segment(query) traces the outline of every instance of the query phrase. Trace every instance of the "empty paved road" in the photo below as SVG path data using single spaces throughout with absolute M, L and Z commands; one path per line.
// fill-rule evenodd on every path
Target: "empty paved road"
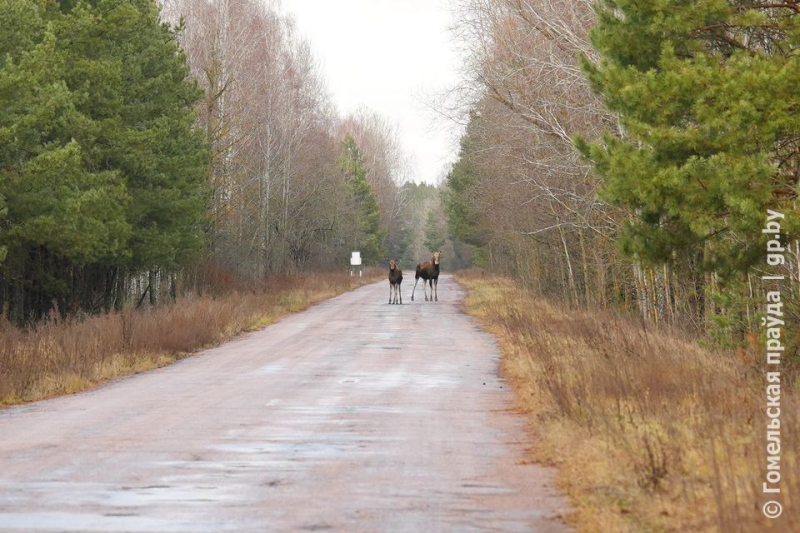
M 509 531 L 561 532 L 568 529 L 553 517 L 565 503 L 550 491 L 551 471 L 524 463 L 525 421 L 511 410 L 513 395 L 498 376 L 498 355 L 491 338 L 459 310 L 464 291 L 445 275 L 439 285 L 439 303 L 410 302 L 411 283 L 406 279 L 403 306 L 388 306 L 388 281 L 364 287 L 318 305 L 267 328 L 163 369 L 124 379 L 86 393 L 0 411 L 0 531 L 139 531 L 184 532 L 250 531 L 435 532 Z

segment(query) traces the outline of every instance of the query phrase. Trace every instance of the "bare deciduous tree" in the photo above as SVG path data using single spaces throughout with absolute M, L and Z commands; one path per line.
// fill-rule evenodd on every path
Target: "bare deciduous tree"
M 398 187 L 403 171 L 403 161 L 395 128 L 380 117 L 366 111 L 339 121 L 309 44 L 298 36 L 292 19 L 281 13 L 277 2 L 214 0 L 165 0 L 164 15 L 171 20 L 185 19 L 185 27 L 181 39 L 195 77 L 206 93 L 198 115 L 210 145 L 212 204 L 209 214 L 210 258 L 253 278 L 274 270 L 285 271 L 304 266 L 327 265 L 342 260 L 352 246 L 355 232 L 350 214 L 354 210 L 337 164 L 339 141 L 348 132 L 354 133 L 368 158 L 369 180 L 380 203 L 385 228 L 398 218 L 403 207 Z

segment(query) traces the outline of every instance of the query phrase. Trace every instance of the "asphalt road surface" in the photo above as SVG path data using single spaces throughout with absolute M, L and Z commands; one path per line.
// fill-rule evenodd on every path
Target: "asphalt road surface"
M 411 283 L 404 283 L 404 305 L 388 305 L 388 281 L 370 285 L 327 301 L 269 327 L 163 369 L 123 379 L 85 393 L 0 411 L 0 531 L 115 531 L 202 532 L 236 531 L 453 532 L 494 531 L 543 533 L 569 531 L 558 517 L 566 502 L 552 490 L 552 471 L 525 461 L 526 427 L 524 418 L 512 410 L 514 396 L 498 375 L 498 353 L 492 339 L 459 309 L 465 292 L 446 275 L 439 283 L 439 303 L 410 302 Z

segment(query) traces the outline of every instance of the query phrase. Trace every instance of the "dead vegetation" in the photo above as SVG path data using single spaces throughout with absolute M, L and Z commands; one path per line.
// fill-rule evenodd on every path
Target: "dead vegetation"
M 258 289 L 227 291 L 221 294 L 189 295 L 174 304 L 138 311 L 129 309 L 93 317 L 75 317 L 65 320 L 48 319 L 29 329 L 14 328 L 5 318 L 0 319 L 0 406 L 38 400 L 57 395 L 76 392 L 110 379 L 166 365 L 202 349 L 230 339 L 240 333 L 265 327 L 285 314 L 299 311 L 315 303 L 350 290 L 383 274 L 377 270 L 362 278 L 350 278 L 347 273 L 313 273 L 270 278 Z
M 499 339 L 504 358 L 502 370 L 517 390 L 520 408 L 530 415 L 537 441 L 532 448 L 536 459 L 559 467 L 559 483 L 569 494 L 577 510 L 571 518 L 580 531 L 597 532 L 669 531 L 720 532 L 800 531 L 800 507 L 790 501 L 800 487 L 798 420 L 795 399 L 787 383 L 782 398 L 781 465 L 784 513 L 779 520 L 767 521 L 760 510 L 767 499 L 761 492 L 766 470 L 766 400 L 763 371 L 756 348 L 734 352 L 718 352 L 702 348 L 696 340 L 673 332 L 659 331 L 637 320 L 609 312 L 568 310 L 535 297 L 508 279 L 464 273 L 458 279 L 470 289 L 466 307 Z

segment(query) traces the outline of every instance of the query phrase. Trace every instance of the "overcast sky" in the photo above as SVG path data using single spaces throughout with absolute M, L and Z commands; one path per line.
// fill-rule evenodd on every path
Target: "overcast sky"
M 406 151 L 413 161 L 412 179 L 418 182 L 434 182 L 446 171 L 454 156 L 454 142 L 458 135 L 456 127 L 439 120 L 425 107 L 426 95 L 434 94 L 456 84 L 458 79 L 459 59 L 449 40 L 450 15 L 445 0 L 283 0 L 282 5 L 287 13 L 293 14 L 299 31 L 309 40 L 324 70 L 330 91 L 341 113 L 346 114 L 364 106 L 378 112 L 398 124 Z

